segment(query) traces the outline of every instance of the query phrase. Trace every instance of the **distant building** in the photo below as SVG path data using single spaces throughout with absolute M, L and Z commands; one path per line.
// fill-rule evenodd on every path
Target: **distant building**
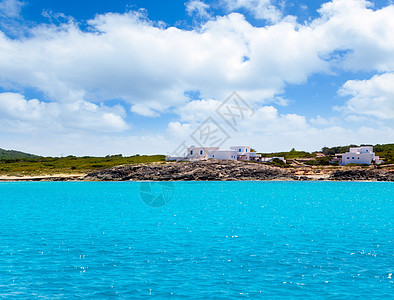
M 341 160 L 340 164 L 342 165 L 346 165 L 351 163 L 362 164 L 368 164 L 368 165 L 372 163 L 379 164 L 383 161 L 379 159 L 379 156 L 375 156 L 375 154 L 373 151 L 373 147 L 371 146 L 363 146 L 365 147 L 350 148 L 349 152 L 348 152 L 341 154 Z
M 340 164 L 342 159 L 342 155 L 344 154 L 335 154 L 335 155 L 330 161 L 330 163 L 336 163 Z
M 261 155 L 256 153 L 257 152 L 251 152 L 250 150 L 251 148 L 247 146 L 231 146 L 230 149 L 236 152 L 237 160 L 257 161 L 260 159 Z
M 196 160 L 204 160 L 209 159 L 212 152 L 214 151 L 218 151 L 219 149 L 219 147 L 196 147 L 193 145 L 187 149 L 187 153 L 186 158 L 191 161 Z
M 237 160 L 237 155 L 236 151 L 232 150 L 215 150 L 213 151 L 212 151 L 209 158 L 211 159 L 228 160 Z
M 250 151 L 251 148 L 248 146 L 234 146 L 230 147 L 230 150 L 222 150 L 218 147 L 197 147 L 193 145 L 187 149 L 187 153 L 185 157 L 175 157 L 167 156 L 166 159 L 168 161 L 174 161 L 187 160 L 191 161 L 212 159 L 225 160 L 236 160 L 255 161 L 259 161 L 261 155 Z
M 260 161 L 265 163 L 270 162 L 272 162 L 274 159 L 278 159 L 284 162 L 285 164 L 286 162 L 286 161 L 284 157 L 262 157 L 260 160 Z
M 316 153 L 316 157 L 318 158 L 325 157 L 327 156 L 323 153 Z

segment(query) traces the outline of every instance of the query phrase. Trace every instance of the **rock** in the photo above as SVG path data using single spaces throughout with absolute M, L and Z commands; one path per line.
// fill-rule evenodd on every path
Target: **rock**
M 140 181 L 144 180 L 155 181 L 211 181 L 216 180 L 220 181 L 247 180 L 333 180 L 337 181 L 342 180 L 362 180 L 385 181 L 394 181 L 394 170 L 361 169 L 352 167 L 348 169 L 319 171 L 318 175 L 325 175 L 324 179 L 318 176 L 306 168 L 301 169 L 293 169 L 281 168 L 263 164 L 241 161 L 210 160 L 206 161 L 186 162 L 174 162 L 143 164 L 122 165 L 100 171 L 90 173 L 83 178 L 83 180 L 98 181 L 116 181 L 135 180 Z
M 329 180 L 341 180 L 354 181 L 361 180 L 366 181 L 364 180 L 379 181 L 394 181 L 394 171 L 387 170 L 383 171 L 378 170 L 374 169 L 366 169 L 368 170 L 360 169 L 349 169 L 347 170 L 336 170 L 329 176 Z
M 84 180 L 109 181 L 141 180 L 166 181 L 185 181 L 196 180 L 201 181 L 224 180 L 262 180 L 285 179 L 291 179 L 292 176 L 289 171 L 276 167 L 266 165 L 259 163 L 243 162 L 239 161 L 209 160 L 208 161 L 186 162 L 176 162 L 128 165 L 123 165 L 96 172 L 92 172 L 85 176 Z

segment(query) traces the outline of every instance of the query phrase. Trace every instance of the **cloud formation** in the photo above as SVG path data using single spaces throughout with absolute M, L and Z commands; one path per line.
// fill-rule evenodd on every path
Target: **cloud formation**
M 208 14 L 208 10 L 210 7 L 209 5 L 201 1 L 197 0 L 191 0 L 185 4 L 186 6 L 186 10 L 189 15 L 194 15 L 194 13 L 197 17 L 204 18 L 209 18 L 210 16 L 209 12 Z
M 2 0 L 0 3 L 0 15 L 1 17 L 14 18 L 19 17 L 22 7 L 26 4 L 22 1 L 14 0 Z
M 339 92 L 343 96 L 350 96 L 350 98 L 343 107 L 337 107 L 338 110 L 341 110 L 349 114 L 357 114 L 371 116 L 382 119 L 394 120 L 394 73 L 384 73 L 386 74 L 376 75 L 367 80 L 353 80 L 347 81 Z
M 142 12 L 112 13 L 98 15 L 88 22 L 88 28 L 82 28 L 71 18 L 62 17 L 60 25 L 42 24 L 28 28 L 23 37 L 11 37 L 0 30 L 0 89 L 10 92 L 0 94 L 0 121 L 16 131 L 49 127 L 61 130 L 90 130 L 94 132 L 123 132 L 131 127 L 126 121 L 128 113 L 157 118 L 166 114 L 175 114 L 177 119 L 170 122 L 167 131 L 180 131 L 192 128 L 221 100 L 226 98 L 235 89 L 256 109 L 256 116 L 244 126 L 253 135 L 275 139 L 279 132 L 285 139 L 291 131 L 296 138 L 315 136 L 318 141 L 319 131 L 309 124 L 305 116 L 298 114 L 282 114 L 273 105 L 285 105 L 290 102 L 283 93 L 289 84 L 305 84 L 313 74 L 329 74 L 366 71 L 376 75 L 366 80 L 350 80 L 343 85 L 339 95 L 351 98 L 339 109 L 350 116 L 364 115 L 388 121 L 393 114 L 393 92 L 390 83 L 393 79 L 394 63 L 394 4 L 375 10 L 368 1 L 360 0 L 333 0 L 324 4 L 319 11 L 320 16 L 310 22 L 301 24 L 293 16 L 283 16 L 282 11 L 269 0 L 222 0 L 229 14 L 210 18 L 193 29 L 168 27 L 148 19 Z M 355 134 L 355 131 L 332 126 L 332 122 L 317 116 L 311 123 L 327 126 L 327 136 Z M 193 0 L 186 3 L 186 12 L 208 19 L 209 4 Z M 0 5 L 9 17 L 19 15 L 22 2 L 14 0 L 3 0 Z M 263 27 L 253 26 L 239 11 L 247 11 L 256 18 L 268 20 L 271 24 Z M 38 90 L 46 98 L 26 100 L 22 92 L 28 89 Z M 199 99 L 191 99 L 190 92 L 199 92 Z M 123 104 L 114 107 L 106 103 L 114 100 Z
M 257 19 L 262 19 L 267 20 L 273 23 L 278 22 L 282 17 L 282 13 L 280 9 L 272 3 L 272 0 L 222 0 L 222 2 L 229 12 L 235 11 L 240 9 L 244 9 L 253 15 Z
M 252 101 L 263 103 L 283 91 L 286 84 L 303 84 L 312 74 L 330 72 L 334 66 L 348 70 L 387 71 L 394 69 L 394 40 L 387 38 L 393 35 L 394 5 L 375 11 L 367 8 L 367 2 L 359 0 L 335 0 L 324 5 L 320 11 L 321 17 L 306 25 L 297 24 L 293 19 L 284 19 L 274 25 L 265 27 L 254 27 L 240 14 L 234 13 L 208 21 L 196 30 L 184 30 L 173 27 L 165 28 L 159 27 L 137 12 L 99 15 L 89 22 L 91 30 L 83 31 L 73 21 L 59 25 L 42 25 L 32 28 L 29 37 L 22 40 L 11 39 L 0 33 L 0 85 L 4 87 L 37 88 L 56 101 L 92 100 L 99 102 L 111 99 L 121 99 L 135 106 L 132 111 L 154 116 L 187 102 L 186 90 L 199 90 L 202 97 L 221 99 L 231 91 L 236 90 Z
M 50 132 L 73 130 L 77 130 L 91 132 L 118 132 L 123 131 L 129 128 L 123 118 L 125 115 L 123 108 L 118 106 L 110 107 L 99 105 L 85 101 L 59 103 L 55 102 L 48 103 L 40 101 L 36 99 L 26 100 L 23 95 L 16 93 L 0 93 L 0 128 L 0 132 L 27 132 L 40 131 L 44 130 Z

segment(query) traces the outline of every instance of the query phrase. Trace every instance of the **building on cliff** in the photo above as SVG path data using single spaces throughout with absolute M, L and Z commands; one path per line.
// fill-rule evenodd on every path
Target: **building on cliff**
M 362 164 L 370 164 L 372 163 L 379 164 L 383 161 L 373 152 L 373 147 L 371 146 L 362 146 L 364 147 L 351 148 L 348 152 L 340 154 L 341 159 L 340 164 L 342 165 L 346 165 L 351 163 Z
M 218 147 L 197 147 L 193 145 L 187 149 L 187 153 L 185 157 L 175 157 L 167 156 L 166 159 L 168 161 L 172 161 L 187 160 L 192 161 L 212 159 L 223 160 L 231 160 L 256 161 L 260 161 L 261 155 L 251 151 L 251 148 L 248 146 L 231 146 L 229 150 L 222 150 Z

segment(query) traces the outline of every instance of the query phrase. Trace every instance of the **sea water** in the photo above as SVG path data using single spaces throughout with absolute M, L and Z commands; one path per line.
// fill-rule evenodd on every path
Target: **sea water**
M 347 298 L 380 299 L 394 297 L 393 182 L 251 182 L 179 182 L 169 183 L 109 182 L 18 182 L 0 183 L 0 298 L 44 299 L 75 298 L 221 298 Z

